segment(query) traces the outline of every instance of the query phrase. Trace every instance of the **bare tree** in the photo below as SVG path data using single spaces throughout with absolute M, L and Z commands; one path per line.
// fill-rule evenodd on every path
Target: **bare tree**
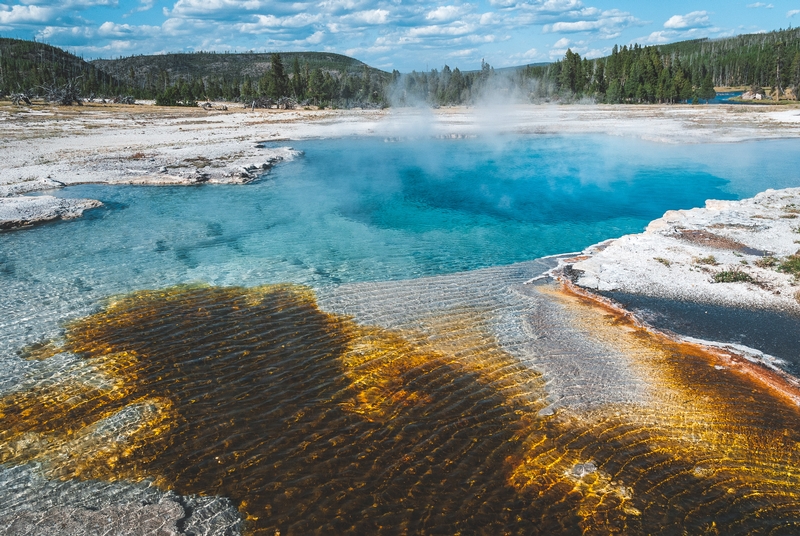
M 44 97 L 47 102 L 53 102 L 67 106 L 74 104 L 83 105 L 83 100 L 80 93 L 80 87 L 78 81 L 81 77 L 68 80 L 65 84 L 60 86 L 55 84 L 48 86 L 40 86 L 44 91 Z

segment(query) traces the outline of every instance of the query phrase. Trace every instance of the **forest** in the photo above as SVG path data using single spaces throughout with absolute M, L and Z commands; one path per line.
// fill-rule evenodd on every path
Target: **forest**
M 560 96 L 574 99 L 588 96 L 597 102 L 614 103 L 675 103 L 714 98 L 714 86 L 731 86 L 778 89 L 782 92 L 790 88 L 795 96 L 800 82 L 800 29 L 790 29 L 771 33 L 746 35 L 718 40 L 695 40 L 666 45 L 643 47 L 638 45 L 614 47 L 610 56 L 592 60 L 582 59 L 579 55 L 568 50 L 564 59 L 537 71 L 536 76 L 554 82 Z
M 702 102 L 715 98 L 715 86 L 752 87 L 756 92 L 766 88 L 779 88 L 782 93 L 789 89 L 796 97 L 800 83 L 800 29 L 791 29 L 762 34 L 752 34 L 717 40 L 694 40 L 665 45 L 643 46 L 614 46 L 610 55 L 590 60 L 568 49 L 562 60 L 547 65 L 532 65 L 497 73 L 485 64 L 479 72 L 457 73 L 446 66 L 442 72 L 412 73 L 401 77 L 400 99 L 392 99 L 395 104 L 420 101 L 430 104 L 477 104 L 498 99 L 513 99 L 534 102 L 548 101 L 623 104 Z M 389 95 L 398 95 L 398 87 L 390 88 Z
M 245 103 L 273 103 L 286 98 L 294 104 L 310 104 L 320 106 L 332 106 L 346 108 L 355 107 L 386 106 L 385 89 L 391 76 L 362 63 L 360 72 L 352 72 L 346 69 L 338 70 L 319 67 L 311 69 L 308 62 L 300 63 L 299 55 L 294 55 L 291 67 L 287 69 L 283 62 L 282 54 L 275 53 L 270 55 L 268 67 L 256 78 L 247 73 L 240 77 L 210 76 L 205 77 L 199 76 L 193 78 L 179 77 L 171 83 L 165 70 L 161 72 L 164 79 L 159 81 L 158 88 L 148 90 L 139 88 L 135 92 L 149 96 L 154 96 L 157 104 L 172 105 L 195 105 L 198 100 L 214 100 L 237 101 Z
M 0 95 L 8 95 L 14 93 L 22 93 L 36 95 L 51 87 L 64 85 L 75 80 L 84 98 L 94 95 L 115 95 L 125 92 L 129 88 L 114 77 L 86 62 L 82 59 L 59 48 L 32 41 L 4 38 L 0 38 Z
M 219 100 L 271 106 L 278 102 L 340 108 L 400 106 L 490 105 L 500 102 L 588 102 L 620 104 L 703 102 L 715 97 L 715 86 L 753 87 L 757 91 L 777 89 L 797 96 L 800 83 L 800 28 L 753 34 L 715 40 L 703 39 L 663 45 L 614 47 L 609 55 L 591 60 L 569 49 L 561 61 L 496 70 L 484 61 L 480 69 L 465 71 L 447 66 L 425 72 L 385 72 L 346 56 L 319 52 L 219 54 L 206 52 L 140 56 L 88 62 L 58 48 L 37 42 L 0 38 L 0 95 L 23 93 L 33 96 L 45 94 L 47 88 L 72 83 L 84 98 L 126 95 L 140 99 L 153 99 L 161 105 L 196 105 L 198 101 Z

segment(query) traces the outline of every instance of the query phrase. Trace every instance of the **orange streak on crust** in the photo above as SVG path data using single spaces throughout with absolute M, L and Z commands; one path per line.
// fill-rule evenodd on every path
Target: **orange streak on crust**
M 562 260 L 564 261 L 562 262 L 569 264 L 576 263 L 582 261 L 587 260 L 592 257 L 586 255 L 580 255 L 578 256 Z
M 559 278 L 564 293 L 588 302 L 614 316 L 617 322 L 635 328 L 645 330 L 653 337 L 667 344 L 678 345 L 684 348 L 691 349 L 694 354 L 700 353 L 709 360 L 711 364 L 725 367 L 762 388 L 764 388 L 777 397 L 800 409 L 800 382 L 792 376 L 782 371 L 770 369 L 760 364 L 749 361 L 743 356 L 733 351 L 720 349 L 697 343 L 674 339 L 667 334 L 641 322 L 631 313 L 609 299 L 593 293 L 577 285 L 565 278 Z

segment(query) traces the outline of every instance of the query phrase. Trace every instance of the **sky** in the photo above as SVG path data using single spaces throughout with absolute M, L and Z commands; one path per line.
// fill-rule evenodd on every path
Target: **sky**
M 608 54 L 614 44 L 657 44 L 704 37 L 714 38 L 800 26 L 800 0 L 745 1 L 733 0 L 678 0 L 657 2 L 637 0 L 289 0 L 0 0 L 0 36 L 38 40 L 67 49 L 88 59 L 184 51 L 216 51 L 221 52 L 328 51 L 349 55 L 381 69 L 408 72 L 440 68 L 445 64 L 465 70 L 479 69 L 483 59 L 496 68 L 560 60 L 568 48 L 590 58 Z

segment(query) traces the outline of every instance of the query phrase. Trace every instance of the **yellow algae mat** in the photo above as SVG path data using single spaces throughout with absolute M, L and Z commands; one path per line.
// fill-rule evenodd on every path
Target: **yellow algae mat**
M 363 533 L 532 534 L 773 534 L 800 531 L 800 412 L 791 402 L 695 346 L 678 344 L 633 325 L 620 315 L 552 286 L 537 290 L 569 312 L 573 323 L 594 334 L 596 344 L 614 348 L 647 382 L 648 402 L 542 412 L 548 405 L 548 386 L 540 374 L 505 351 L 490 330 L 484 313 L 464 306 L 427 319 L 425 333 L 357 324 L 352 318 L 322 311 L 308 288 L 285 285 L 254 288 L 177 287 L 159 291 L 141 291 L 115 300 L 98 313 L 68 325 L 63 340 L 46 342 L 25 351 L 30 359 L 48 359 L 59 352 L 72 352 L 82 359 L 67 374 L 32 389 L 18 390 L 0 399 L 0 460 L 8 465 L 35 462 L 50 479 L 154 480 L 159 487 L 185 494 L 230 496 L 245 518 L 247 534 Z

